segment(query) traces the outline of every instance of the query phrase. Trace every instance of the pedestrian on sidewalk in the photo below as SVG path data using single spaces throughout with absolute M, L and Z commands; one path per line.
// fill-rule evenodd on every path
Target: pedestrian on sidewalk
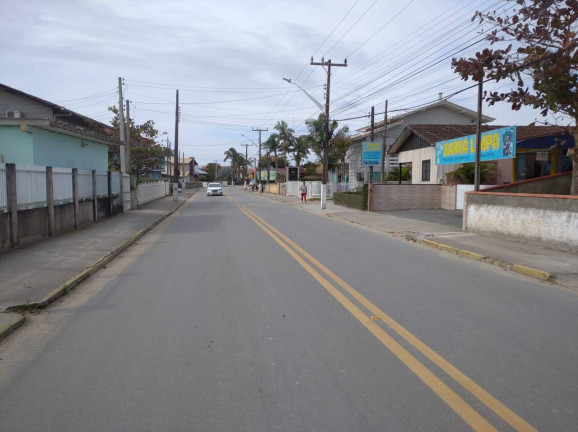
M 303 181 L 303 183 L 301 187 L 300 186 L 301 196 L 301 201 L 306 203 L 307 201 L 307 187 L 305 183 L 305 181 Z

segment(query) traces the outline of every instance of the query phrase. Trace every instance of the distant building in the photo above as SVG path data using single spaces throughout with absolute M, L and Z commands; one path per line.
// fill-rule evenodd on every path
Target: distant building
M 0 162 L 9 163 L 103 171 L 108 171 L 108 153 L 110 145 L 121 144 L 112 137 L 113 130 L 110 126 L 74 112 L 64 107 L 2 84 L 0 84 Z

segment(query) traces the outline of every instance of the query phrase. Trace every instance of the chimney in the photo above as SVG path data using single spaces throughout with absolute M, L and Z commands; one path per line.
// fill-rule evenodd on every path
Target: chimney
M 442 98 L 443 94 L 444 93 L 440 92 L 438 94 L 438 100 L 440 100 L 441 102 Z

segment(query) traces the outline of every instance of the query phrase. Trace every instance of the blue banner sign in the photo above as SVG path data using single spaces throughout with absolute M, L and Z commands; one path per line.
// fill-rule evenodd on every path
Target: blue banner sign
M 481 134 L 481 147 L 480 160 L 485 161 L 514 158 L 516 154 L 516 126 L 508 127 L 485 132 Z M 436 165 L 442 165 L 464 163 L 475 162 L 475 151 L 476 135 L 471 135 L 435 143 L 436 151 Z
M 381 162 L 381 148 L 382 144 L 379 142 L 362 142 L 362 166 L 379 166 Z

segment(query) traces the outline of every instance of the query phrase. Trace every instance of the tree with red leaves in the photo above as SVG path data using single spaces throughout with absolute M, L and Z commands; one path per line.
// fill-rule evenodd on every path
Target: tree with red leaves
M 471 20 L 493 25 L 493 29 L 485 37 L 495 49 L 487 48 L 477 53 L 474 58 L 452 59 L 452 68 L 465 80 L 472 79 L 477 81 L 510 79 L 517 84 L 510 92 L 484 92 L 484 99 L 491 105 L 501 101 L 509 102 L 513 110 L 518 110 L 524 105 L 539 109 L 544 116 L 550 112 L 556 114 L 563 114 L 573 119 L 574 123 L 567 126 L 576 143 L 574 148 L 568 150 L 568 156 L 573 160 L 573 169 L 571 195 L 578 195 L 578 100 L 578 48 L 576 38 L 578 27 L 578 0 L 506 0 L 518 4 L 511 16 L 502 17 L 497 12 L 483 13 L 478 11 Z

